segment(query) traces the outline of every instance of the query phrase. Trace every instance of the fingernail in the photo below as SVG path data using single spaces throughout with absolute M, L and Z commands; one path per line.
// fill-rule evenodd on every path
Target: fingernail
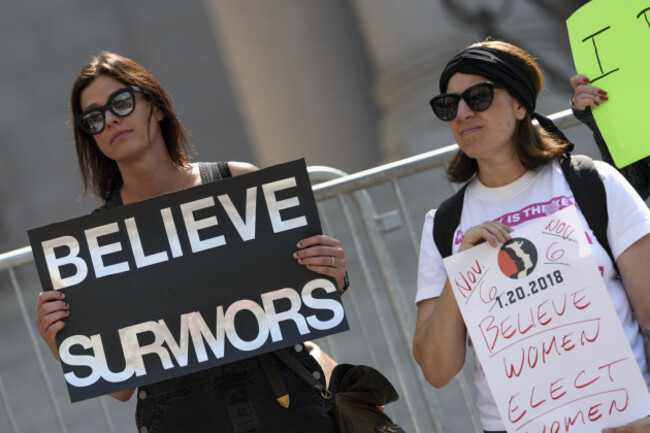
M 294 252 L 294 257 L 297 258 L 299 257 L 299 252 Z
M 600 90 L 597 92 L 601 95 L 606 95 L 607 93 L 606 91 Z
M 594 102 L 596 106 L 599 106 L 599 103 L 595 101 Z
M 69 308 L 69 304 L 66 300 L 65 302 L 65 306 L 68 308 Z
M 608 97 L 604 96 L 600 96 L 599 98 L 604 101 L 608 100 Z
M 589 79 L 585 77 L 583 80 L 584 83 L 589 83 L 590 81 Z
M 62 292 L 58 292 L 60 298 L 64 298 L 65 296 Z
M 300 247 L 302 247 L 302 242 L 299 242 L 298 245 Z
M 302 258 L 298 259 L 299 264 L 300 263 L 303 263 L 304 259 Z

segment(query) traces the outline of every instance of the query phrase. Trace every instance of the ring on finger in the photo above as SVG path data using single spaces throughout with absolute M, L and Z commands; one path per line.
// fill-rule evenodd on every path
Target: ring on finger
M 334 256 L 329 257 L 331 258 L 331 262 L 330 267 L 335 267 L 335 260 L 336 260 Z

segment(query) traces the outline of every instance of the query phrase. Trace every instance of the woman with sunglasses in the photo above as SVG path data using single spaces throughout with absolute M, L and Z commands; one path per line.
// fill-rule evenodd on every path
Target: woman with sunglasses
M 529 53 L 503 41 L 484 41 L 471 46 L 454 57 L 446 66 L 440 78 L 440 95 L 432 99 L 431 105 L 436 116 L 448 123 L 460 149 L 448 167 L 448 178 L 454 182 L 467 182 L 459 225 L 455 227 L 451 249 L 454 254 L 486 241 L 493 246 L 510 239 L 510 232 L 537 218 L 556 211 L 557 206 L 541 206 L 558 198 L 573 196 L 558 162 L 566 153 L 568 144 L 550 121 L 535 112 L 536 98 L 544 87 L 541 69 Z M 647 341 L 650 328 L 650 295 L 647 289 L 650 278 L 650 265 L 638 266 L 650 260 L 650 212 L 626 180 L 611 166 L 595 161 L 595 166 L 607 192 L 607 208 L 609 219 L 608 238 L 622 277 L 618 280 L 611 261 L 601 245 L 595 242 L 593 250 L 598 264 L 603 267 L 605 281 L 646 382 L 650 381 L 639 324 Z M 413 353 L 428 382 L 437 387 L 443 387 L 460 371 L 465 360 L 467 332 L 447 276 L 441 254 L 433 240 L 434 209 L 425 216 L 418 270 L 417 314 Z M 481 367 L 476 359 L 474 377 L 478 393 L 477 406 L 483 428 L 487 433 L 505 430 Z M 649 431 L 650 417 L 635 422 L 620 431 Z M 538 119 L 543 128 L 534 128 L 532 118 Z M 529 212 L 533 209 L 544 208 L 544 212 Z M 589 229 L 590 239 L 596 239 Z
M 207 181 L 205 165 L 190 162 L 188 135 L 176 115 L 166 92 L 150 73 L 134 61 L 109 52 L 103 52 L 83 66 L 72 87 L 70 103 L 74 124 L 74 136 L 79 164 L 86 192 L 90 188 L 102 204 L 98 211 L 197 186 Z M 288 408 L 280 407 L 259 361 L 256 357 L 140 388 L 137 401 L 136 422 L 140 432 L 276 432 L 334 432 L 338 430 L 326 409 L 322 396 L 282 366 L 277 367 L 291 400 Z M 335 278 L 341 291 L 347 287 L 344 252 L 338 240 L 325 236 L 315 236 L 301 241 L 294 256 L 298 263 L 315 272 Z M 54 336 L 65 326 L 65 318 L 74 313 L 74 306 L 69 306 L 59 291 L 49 291 L 40 293 L 36 308 L 36 326 L 55 358 L 60 360 Z M 324 372 L 303 344 L 286 351 L 325 382 Z M 254 165 L 238 162 L 220 164 L 224 175 L 238 176 L 258 169 Z M 135 390 L 130 389 L 110 394 L 120 401 L 128 401 Z M 321 359 L 332 360 L 324 354 Z

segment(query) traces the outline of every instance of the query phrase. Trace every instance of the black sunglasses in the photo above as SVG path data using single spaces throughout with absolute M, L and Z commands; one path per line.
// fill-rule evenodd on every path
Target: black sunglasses
M 114 92 L 108 97 L 108 101 L 104 106 L 91 108 L 81 113 L 76 119 L 77 125 L 86 132 L 91 135 L 99 134 L 105 127 L 105 111 L 109 110 L 115 115 L 119 117 L 123 117 L 127 116 L 133 112 L 135 108 L 135 92 L 145 94 L 138 86 L 129 86 Z
M 494 94 L 494 88 L 502 88 L 502 86 L 494 84 L 490 82 L 484 82 L 473 85 L 460 94 L 452 93 L 447 93 L 436 96 L 430 100 L 430 104 L 435 115 L 440 119 L 444 121 L 452 121 L 456 116 L 458 111 L 458 107 L 461 97 L 465 102 L 472 111 L 479 112 L 487 110 L 490 106 L 492 102 Z

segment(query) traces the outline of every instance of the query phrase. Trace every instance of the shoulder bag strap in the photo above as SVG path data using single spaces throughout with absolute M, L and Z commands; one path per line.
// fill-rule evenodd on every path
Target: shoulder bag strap
M 322 383 L 318 380 L 301 364 L 285 350 L 274 351 L 273 354 L 297 375 L 308 384 L 313 387 L 322 392 L 326 392 L 325 387 Z
M 282 377 L 275 363 L 274 355 L 300 378 L 310 386 L 318 390 L 324 398 L 329 399 L 331 396 L 323 384 L 310 374 L 308 370 L 294 358 L 285 350 L 279 350 L 274 352 L 262 354 L 257 356 L 258 359 L 277 402 L 284 408 L 288 408 L 290 403 L 290 396 L 283 381 Z

